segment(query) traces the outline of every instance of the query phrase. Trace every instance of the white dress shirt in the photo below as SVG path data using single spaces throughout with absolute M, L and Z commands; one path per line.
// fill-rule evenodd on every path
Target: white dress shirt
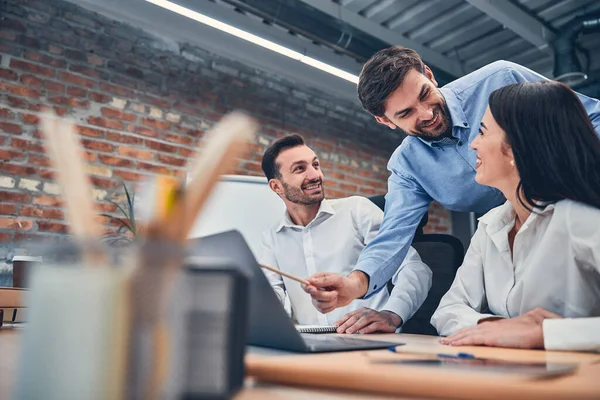
M 291 274 L 301 277 L 307 277 L 319 272 L 334 272 L 345 276 L 352 272 L 360 253 L 367 243 L 377 235 L 384 213 L 366 197 L 353 196 L 348 198 L 322 201 L 316 217 L 305 227 L 293 224 L 286 210 L 281 222 L 263 234 L 263 251 L 261 262 Z M 394 312 L 405 322 L 415 313 L 425 300 L 431 285 L 432 273 L 428 266 L 422 262 L 417 252 L 412 247 L 406 258 L 393 278 L 394 288 L 390 296 L 385 288 L 368 299 L 358 299 L 325 315 L 318 312 L 312 303 L 310 295 L 304 292 L 299 283 L 266 270 L 266 274 L 274 289 L 282 301 L 289 296 L 293 314 L 298 323 L 304 325 L 325 325 L 330 326 L 347 313 L 362 307 L 368 307 L 378 311 L 387 310 Z
M 531 213 L 514 238 L 512 255 L 509 247 L 508 234 L 515 222 L 515 211 L 509 202 L 492 210 L 482 217 L 464 260 L 449 291 L 445 294 L 430 321 L 440 335 L 447 336 L 462 328 L 474 325 L 481 319 L 494 315 L 508 318 L 517 316 L 539 307 L 563 316 L 566 319 L 544 320 L 543 325 L 544 340 L 547 349 L 593 350 L 600 348 L 600 332 L 597 318 L 587 318 L 578 321 L 571 318 L 600 317 L 600 210 L 574 201 L 563 200 L 540 211 Z M 581 331 L 569 333 L 573 328 Z

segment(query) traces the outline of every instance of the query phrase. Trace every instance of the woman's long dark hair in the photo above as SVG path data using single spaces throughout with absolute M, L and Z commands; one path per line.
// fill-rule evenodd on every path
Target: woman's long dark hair
M 600 208 L 600 139 L 593 127 L 585 109 L 576 94 L 566 85 L 553 81 L 513 84 L 496 90 L 489 96 L 489 104 L 492 115 L 500 126 L 506 133 L 507 142 L 511 146 L 517 168 L 521 178 L 517 191 L 519 202 L 529 210 L 565 199 L 569 199 Z

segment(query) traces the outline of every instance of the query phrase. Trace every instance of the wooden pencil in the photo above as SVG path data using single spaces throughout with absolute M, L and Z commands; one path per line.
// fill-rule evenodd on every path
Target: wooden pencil
M 309 285 L 311 284 L 307 281 L 303 279 L 290 274 L 282 271 L 273 267 L 267 266 L 269 265 L 262 265 L 261 263 L 261 267 L 268 270 L 288 278 L 298 282 L 305 285 Z

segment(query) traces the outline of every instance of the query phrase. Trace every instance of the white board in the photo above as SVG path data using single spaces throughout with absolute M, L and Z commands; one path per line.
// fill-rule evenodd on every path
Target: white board
M 241 232 L 256 257 L 260 257 L 261 239 L 262 232 L 281 220 L 284 214 L 285 206 L 282 200 L 270 190 L 266 178 L 236 175 L 227 175 L 222 177 L 207 201 L 206 205 L 194 224 L 190 234 L 190 238 L 209 235 L 235 229 Z

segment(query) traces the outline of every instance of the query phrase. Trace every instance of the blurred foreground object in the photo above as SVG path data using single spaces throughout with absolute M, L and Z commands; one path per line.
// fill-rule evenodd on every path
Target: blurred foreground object
M 201 295 L 219 286 L 225 303 L 206 303 L 213 311 L 200 307 L 195 299 L 168 307 L 175 281 L 181 276 L 186 255 L 185 247 L 192 224 L 219 178 L 236 164 L 259 127 L 253 119 L 237 111 L 227 115 L 208 132 L 200 156 L 192 162 L 190 183 L 186 186 L 174 177 L 159 177 L 153 213 L 144 230 L 144 235 L 117 253 L 102 244 L 100 227 L 94 215 L 90 184 L 85 172 L 80 143 L 73 124 L 46 112 L 41 116 L 41 126 L 66 206 L 70 230 L 74 235 L 77 256 L 66 259 L 58 247 L 58 261 L 45 263 L 32 274 L 29 319 L 26 329 L 16 398 L 21 399 L 155 399 L 164 397 L 166 385 L 176 369 L 188 376 L 179 387 L 190 398 L 207 392 L 216 398 L 227 397 L 240 386 L 243 378 L 243 348 L 233 338 L 237 328 L 244 335 L 247 310 L 245 281 L 232 264 L 222 264 L 218 259 L 204 264 L 207 268 L 194 275 L 192 292 Z M 172 331 L 185 338 L 189 346 L 182 365 L 170 355 Z M 216 362 L 222 367 L 203 386 L 196 378 L 208 371 L 213 371 L 209 365 Z M 174 325 L 167 324 L 169 312 L 173 307 L 186 315 Z M 202 326 L 197 314 L 210 316 L 213 325 Z M 197 343 L 197 337 L 206 337 L 209 343 Z M 225 342 L 209 342 L 218 337 Z

